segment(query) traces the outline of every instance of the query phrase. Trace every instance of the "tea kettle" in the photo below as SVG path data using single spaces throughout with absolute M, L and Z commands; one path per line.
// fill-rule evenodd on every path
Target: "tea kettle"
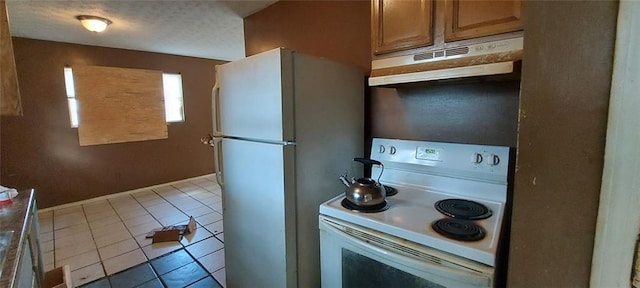
M 340 176 L 339 178 L 346 187 L 347 185 L 346 198 L 353 204 L 359 206 L 371 206 L 383 203 L 386 196 L 386 191 L 383 185 L 379 183 L 380 176 L 382 175 L 384 169 L 384 165 L 380 162 L 376 160 L 364 158 L 355 158 L 352 160 L 368 165 L 379 165 L 383 167 L 378 177 L 378 181 L 376 181 L 371 178 L 360 178 L 356 179 L 352 177 L 350 182 L 347 178 L 347 174 Z

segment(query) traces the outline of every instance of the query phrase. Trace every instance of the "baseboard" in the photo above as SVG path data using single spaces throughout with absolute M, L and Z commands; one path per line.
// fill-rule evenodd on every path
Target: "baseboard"
M 102 196 L 84 200 L 73 202 L 51 207 L 46 208 L 42 209 L 38 209 L 38 213 L 43 213 L 59 209 L 62 209 L 70 207 L 94 202 L 108 199 L 139 192 L 163 186 L 176 184 L 189 181 L 207 177 L 215 177 L 215 173 L 211 173 L 213 174 L 208 174 L 190 178 L 175 181 L 141 188 L 136 189 Z

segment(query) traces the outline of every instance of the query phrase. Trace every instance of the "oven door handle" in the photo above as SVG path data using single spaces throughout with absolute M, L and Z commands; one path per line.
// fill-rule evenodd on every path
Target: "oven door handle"
M 471 285 L 478 285 L 472 287 L 490 287 L 491 283 L 490 276 L 478 271 L 464 271 L 443 266 L 424 261 L 420 261 L 386 249 L 373 245 L 353 236 L 347 234 L 343 231 L 335 227 L 334 224 L 327 220 L 321 219 L 320 223 L 322 228 L 341 236 L 347 241 L 366 250 L 373 250 L 377 255 L 396 258 L 403 262 L 411 263 L 409 266 L 431 269 L 430 274 L 437 275 L 442 278 L 454 279 L 457 281 L 464 279 Z M 446 277 L 442 277 L 442 275 L 449 275 Z M 369 232 L 361 231 L 370 234 Z M 397 263 L 399 261 L 393 261 Z

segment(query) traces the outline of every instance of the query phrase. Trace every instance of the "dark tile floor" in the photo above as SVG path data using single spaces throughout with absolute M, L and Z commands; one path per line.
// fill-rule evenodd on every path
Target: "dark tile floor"
M 156 288 L 179 288 L 186 287 L 193 288 L 197 287 L 218 288 L 223 287 L 205 270 L 201 264 L 184 249 L 180 249 L 171 253 L 133 267 L 123 271 L 80 286 L 80 288 L 130 288 L 135 287 Z

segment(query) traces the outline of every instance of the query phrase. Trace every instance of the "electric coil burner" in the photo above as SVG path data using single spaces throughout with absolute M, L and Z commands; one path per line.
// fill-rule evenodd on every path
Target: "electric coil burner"
M 386 200 L 379 204 L 368 206 L 362 206 L 353 204 L 353 203 L 346 198 L 345 198 L 341 201 L 341 205 L 345 208 L 355 212 L 370 213 L 375 213 L 384 211 L 388 209 L 389 205 L 387 201 Z
M 484 229 L 480 226 L 471 221 L 453 218 L 445 218 L 433 222 L 431 225 L 434 230 L 439 233 L 446 237 L 457 240 L 464 241 L 477 241 L 483 239 L 486 233 Z
M 446 199 L 435 202 L 434 206 L 439 212 L 449 217 L 432 222 L 432 227 L 435 231 L 444 236 L 453 239 L 463 241 L 477 241 L 483 239 L 486 233 L 482 227 L 475 223 L 468 220 L 481 220 L 491 217 L 492 211 L 484 205 L 474 201 L 459 199 Z
M 386 197 L 388 197 L 396 195 L 398 193 L 397 189 L 386 185 L 382 186 L 385 188 L 385 193 Z
M 479 220 L 488 218 L 492 215 L 492 211 L 484 205 L 474 201 L 459 199 L 444 199 L 436 202 L 434 206 L 440 212 L 445 215 L 450 217 L 455 218 L 470 220 Z

